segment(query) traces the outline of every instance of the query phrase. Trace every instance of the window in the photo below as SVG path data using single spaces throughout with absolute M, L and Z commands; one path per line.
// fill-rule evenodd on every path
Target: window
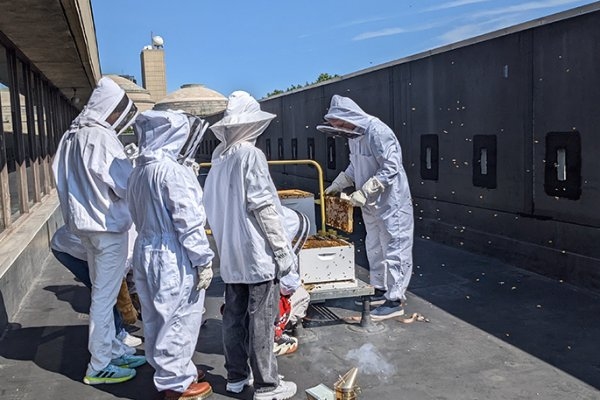
M 293 160 L 297 160 L 298 158 L 298 142 L 297 138 L 293 138 L 291 141 L 291 148 L 292 158 Z
M 33 113 L 31 83 L 31 73 L 29 66 L 18 60 L 18 74 L 19 100 L 20 107 L 22 140 L 24 152 L 23 152 L 26 174 L 27 198 L 28 206 L 31 207 L 35 201 L 39 201 L 35 194 L 39 193 L 38 170 L 34 142 L 35 144 L 36 127 Z
M 497 158 L 497 139 L 496 135 L 473 135 L 473 173 L 473 185 L 479 187 L 493 189 L 497 188 L 497 174 L 496 170 Z
M 307 138 L 307 153 L 308 159 L 313 160 L 315 160 L 315 143 L 314 138 Z
M 581 137 L 578 131 L 571 132 L 551 132 L 546 135 L 545 173 L 544 182 L 544 188 L 546 193 L 550 196 L 567 198 L 573 200 L 579 199 L 581 195 Z
M 336 143 L 334 138 L 332 137 L 327 137 L 327 165 L 328 169 L 336 169 Z
M 271 141 L 270 139 L 266 139 L 265 142 L 265 152 L 267 160 L 271 160 L 272 158 L 271 145 Z
M 283 160 L 284 158 L 284 151 L 283 140 L 282 138 L 278 138 L 277 140 L 278 154 L 278 158 L 279 160 Z
M 439 153 L 438 134 L 429 134 L 427 135 L 421 135 L 421 141 L 420 168 L 421 178 L 425 180 L 432 180 L 437 181 L 439 173 Z
M 13 106 L 15 97 L 13 90 L 12 83 L 15 79 L 13 66 L 17 63 L 13 54 L 9 54 L 6 48 L 0 45 L 0 93 L 2 113 L 3 139 L 3 144 L 5 155 L 2 167 L 2 189 L 5 194 L 8 190 L 9 200 L 8 204 L 2 204 L 3 228 L 9 225 L 21 214 L 20 199 L 19 180 L 17 176 L 17 143 L 15 129 L 16 111 L 16 107 Z

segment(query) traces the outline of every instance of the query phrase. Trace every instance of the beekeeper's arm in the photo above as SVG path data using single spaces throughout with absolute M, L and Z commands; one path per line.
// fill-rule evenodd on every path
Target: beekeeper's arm
M 90 173 L 110 187 L 116 196 L 125 200 L 127 193 L 127 181 L 133 169 L 131 162 L 126 156 L 122 145 L 119 141 L 116 136 L 112 137 L 103 129 L 98 128 L 97 138 L 93 143 L 89 143 L 86 147 L 83 155 L 84 161 Z
M 206 217 L 202 203 L 202 191 L 191 170 L 180 168 L 170 170 L 162 184 L 165 195 L 166 207 L 171 215 L 172 221 L 179 240 L 192 264 L 196 269 L 199 279 L 197 290 L 206 289 L 209 285 L 212 278 L 212 260 L 214 255 L 211 249 L 204 229 Z
M 375 130 L 368 133 L 368 142 L 373 156 L 376 160 L 379 166 L 377 171 L 374 176 L 369 179 L 363 184 L 362 188 L 353 193 L 350 197 L 350 201 L 356 206 L 363 206 L 374 201 L 380 193 L 390 186 L 398 174 L 402 163 L 400 149 L 393 133 L 389 128 L 384 130 Z
M 266 159 L 255 153 L 249 157 L 248 161 L 246 177 L 245 176 L 247 191 L 247 208 L 249 212 L 253 213 L 266 239 L 274 254 L 277 267 L 276 275 L 279 279 L 287 274 L 293 269 L 297 268 L 297 258 L 294 253 L 282 223 L 281 216 L 279 215 L 275 206 L 275 199 L 273 194 L 274 186 L 269 173 Z

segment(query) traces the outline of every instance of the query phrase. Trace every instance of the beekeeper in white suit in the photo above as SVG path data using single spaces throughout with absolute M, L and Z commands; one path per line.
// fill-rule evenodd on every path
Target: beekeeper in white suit
M 225 302 L 223 318 L 223 331 L 224 351 L 227 373 L 226 391 L 240 393 L 246 385 L 255 384 L 254 400 L 289 399 L 296 393 L 296 384 L 279 379 L 277 361 L 273 352 L 275 318 L 277 314 L 278 299 L 277 281 L 295 267 L 297 260 L 283 226 L 281 205 L 269 172 L 266 157 L 255 145 L 257 137 L 264 132 L 275 115 L 261 111 L 258 102 L 246 92 L 236 91 L 230 95 L 223 119 L 210 127 L 221 142 L 213 152 L 212 165 L 205 182 L 205 206 L 220 258 L 220 272 L 225 285 Z
M 348 197 L 353 204 L 361 208 L 367 234 L 365 243 L 370 269 L 370 283 L 377 289 L 371 303 L 381 304 L 370 313 L 375 321 L 403 315 L 402 301 L 406 299 L 406 292 L 412 273 L 413 217 L 413 210 L 410 191 L 406 175 L 402 163 L 401 147 L 393 131 L 379 119 L 366 113 L 350 98 L 334 95 L 328 112 L 324 118 L 331 126 L 319 126 L 320 130 L 349 138 L 350 163 L 346 170 L 340 173 L 324 193 L 329 194 L 341 192 L 346 188 L 353 186 L 356 190 Z
M 198 371 L 192 360 L 201 325 L 205 291 L 212 279 L 212 260 L 214 255 L 209 246 L 205 231 L 206 218 L 202 204 L 202 190 L 192 169 L 182 164 L 194 153 L 204 132 L 202 121 L 198 118 L 170 111 L 146 111 L 139 116 L 134 126 L 139 145 L 139 153 L 134 170 L 129 180 L 128 192 L 129 208 L 138 233 L 133 253 L 134 278 L 142 309 L 146 355 L 149 362 L 155 369 L 154 383 L 158 391 L 163 392 L 164 398 L 204 398 L 212 393 L 212 389 L 207 382 L 197 382 Z
M 117 136 L 131 124 L 137 114 L 135 106 L 122 89 L 109 78 L 102 78 L 93 92 L 87 104 L 61 139 L 52 165 L 63 218 L 70 231 L 77 235 L 86 249 L 91 283 L 91 303 L 89 315 L 89 336 L 88 347 L 91 357 L 84 379 L 86 384 L 116 383 L 128 380 L 135 376 L 134 368 L 146 362 L 144 357 L 125 354 L 125 350 L 115 338 L 113 310 L 124 274 L 128 247 L 128 230 L 132 223 L 126 199 L 127 180 L 132 170 L 131 162 L 127 159 L 122 145 Z

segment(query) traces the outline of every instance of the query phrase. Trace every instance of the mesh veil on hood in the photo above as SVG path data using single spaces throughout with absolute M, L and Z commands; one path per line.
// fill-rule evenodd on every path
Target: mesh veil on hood
M 181 150 L 186 142 L 190 132 L 190 122 L 185 114 L 168 111 L 159 111 L 149 110 L 140 114 L 137 118 L 134 125 L 134 130 L 138 139 L 139 152 L 138 163 L 142 163 L 159 159 L 165 156 L 171 157 L 172 159 L 177 160 Z
M 338 95 L 334 95 L 331 100 L 330 107 L 327 114 L 324 116 L 325 120 L 330 121 L 333 119 L 341 120 L 350 123 L 359 128 L 356 132 L 358 134 L 362 134 L 367 128 L 374 117 L 363 111 L 352 99 Z
M 254 144 L 256 140 L 266 129 L 271 121 L 276 115 L 261 110 L 258 102 L 249 94 L 243 91 L 235 91 L 229 96 L 227 107 L 224 113 L 224 118 L 213 125 L 210 128 L 221 142 L 213 154 L 213 158 L 220 156 L 237 143 L 246 142 Z
M 132 124 L 137 114 L 137 109 L 133 102 L 127 96 L 124 90 L 120 87 L 111 79 L 107 77 L 102 77 L 93 91 L 88 102 L 77 118 L 73 122 L 71 126 L 70 131 L 78 130 L 81 126 L 88 126 L 99 125 L 112 130 L 119 134 Z M 107 118 L 116 111 L 119 115 L 115 122 L 111 123 L 107 122 Z

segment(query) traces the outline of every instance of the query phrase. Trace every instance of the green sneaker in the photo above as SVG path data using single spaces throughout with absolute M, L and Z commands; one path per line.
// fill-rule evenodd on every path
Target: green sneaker
M 144 356 L 140 356 L 124 354 L 124 355 L 118 358 L 111 360 L 110 364 L 118 367 L 125 368 L 136 368 L 146 363 L 146 359 Z
M 133 369 L 123 368 L 110 364 L 107 367 L 100 371 L 93 371 L 88 370 L 83 380 L 84 383 L 89 385 L 106 384 L 111 384 L 124 382 L 129 380 L 136 376 L 136 371 Z

